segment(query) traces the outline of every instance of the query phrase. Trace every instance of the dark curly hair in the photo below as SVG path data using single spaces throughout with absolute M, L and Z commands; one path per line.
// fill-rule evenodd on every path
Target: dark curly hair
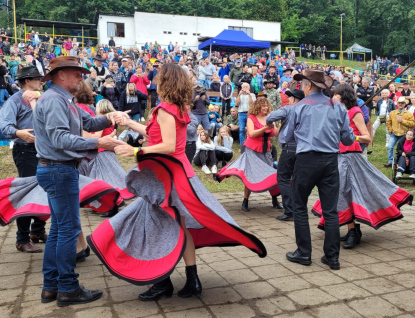
M 79 88 L 74 95 L 75 98 L 77 103 L 90 105 L 95 103 L 95 100 L 93 96 L 93 93 L 90 87 L 85 82 L 81 82 L 81 84 Z
M 166 102 L 172 104 L 177 105 L 180 109 L 180 113 L 186 112 L 186 105 L 190 104 L 193 96 L 193 89 L 191 80 L 185 70 L 178 65 L 174 64 L 164 64 L 161 68 L 156 77 L 156 81 L 158 86 L 158 93 L 161 99 Z
M 347 109 L 348 110 L 355 106 L 357 106 L 357 98 L 356 94 L 354 90 L 350 85 L 346 84 L 339 84 L 334 88 L 333 93 L 336 94 L 340 95 L 341 99 L 341 103 L 344 104 Z

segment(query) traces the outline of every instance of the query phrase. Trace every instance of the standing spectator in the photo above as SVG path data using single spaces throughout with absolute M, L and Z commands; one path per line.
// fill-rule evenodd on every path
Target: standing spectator
M 16 58 L 14 54 L 11 54 L 10 57 L 9 66 L 10 70 L 10 74 L 13 80 L 14 80 L 17 73 L 19 63 L 20 64 L 19 60 L 16 60 Z
M 249 67 L 248 64 L 245 64 L 242 69 L 242 72 L 239 74 L 235 84 L 238 89 L 238 91 L 239 93 L 244 83 L 248 84 L 249 88 L 248 90 L 252 92 L 251 89 L 252 74 L 248 72 Z
M 135 74 L 131 76 L 130 83 L 134 83 L 136 86 L 137 90 L 138 90 L 146 95 L 148 95 L 147 87 L 146 86 L 150 84 L 150 80 L 149 82 L 147 75 L 143 73 L 143 71 L 141 65 L 140 65 L 136 67 L 136 72 Z
M 111 69 L 110 74 L 115 84 L 115 87 L 120 91 L 118 92 L 122 92 L 125 90 L 127 82 L 125 77 L 124 73 L 120 72 L 118 67 L 118 63 L 116 62 L 109 62 L 109 66 L 110 64 L 112 67 L 112 71 Z M 116 109 L 115 105 L 114 106 Z
M 179 47 L 178 42 L 175 42 L 174 48 L 174 52 L 177 56 L 178 53 L 180 53 L 180 45 Z
M 156 106 L 158 97 L 157 88 L 157 84 L 155 83 L 155 79 L 158 73 L 158 69 L 160 65 L 160 61 L 156 60 L 153 66 L 152 63 L 149 67 L 149 72 L 147 76 L 148 76 L 149 81 L 151 81 L 150 88 L 149 86 L 148 92 L 151 97 L 151 108 L 157 107 Z
M 216 74 L 217 76 L 217 72 L 215 67 L 210 61 L 207 57 L 205 60 L 206 66 L 204 68 L 207 74 L 206 77 L 208 84 L 210 88 L 211 80 L 212 75 Z
M 274 111 L 278 110 L 281 106 L 281 97 L 277 89 L 274 88 L 274 82 L 270 80 L 266 79 L 264 81 L 265 88 L 264 92 L 267 96 L 268 101 L 269 101 L 273 108 L 273 112 Z
M 104 59 L 100 54 L 95 55 L 93 58 L 94 67 L 90 70 L 92 71 L 92 69 L 96 71 L 97 74 L 98 88 L 100 88 L 105 79 L 108 74 L 109 76 L 109 70 L 104 66 L 103 65 L 103 61 L 105 61 L 105 57 Z
M 402 96 L 410 96 L 412 92 L 409 88 L 409 86 L 408 82 L 404 81 L 406 82 L 403 82 L 403 90 L 401 92 Z M 10 67 L 10 63 L 9 61 L 9 65 Z
M 387 167 L 391 167 L 393 159 L 394 151 L 394 147 L 398 141 L 405 137 L 406 131 L 414 128 L 415 124 L 414 116 L 410 112 L 405 109 L 406 107 L 405 97 L 400 96 L 398 100 L 398 109 L 394 110 L 390 113 L 388 118 L 386 122 L 388 133 L 390 134 L 388 148 L 388 163 L 383 166 Z
M 192 102 L 193 105 L 192 112 L 196 117 L 198 121 L 198 125 L 201 124 L 205 130 L 208 130 L 210 126 L 209 119 L 207 115 L 207 109 L 206 109 L 210 104 L 209 100 L 205 92 L 201 83 L 197 81 L 194 85 L 194 96 Z
M 247 114 L 249 109 L 253 104 L 256 99 L 255 94 L 250 93 L 250 85 L 247 83 L 243 83 L 240 90 L 237 98 L 234 104 L 238 107 L 239 125 L 239 141 L 241 146 L 245 140 L 245 131 L 247 120 Z
M 183 56 L 187 55 L 188 48 L 185 41 L 184 43 L 183 41 L 183 45 L 181 49 Z
M 263 77 L 259 74 L 258 73 L 258 69 L 255 65 L 253 68 L 252 66 L 252 78 L 251 83 L 250 83 L 254 93 L 257 94 L 263 90 L 264 85 L 263 81 Z
M 215 154 L 217 161 L 217 166 L 220 168 L 226 166 L 227 163 L 232 159 L 233 155 L 232 144 L 233 146 L 233 138 L 229 135 L 229 131 L 227 127 L 225 126 L 224 126 L 219 129 L 219 133 L 218 136 L 214 136 Z
M 322 60 L 325 60 L 326 58 L 327 49 L 326 46 L 323 46 L 322 51 L 322 55 L 321 56 Z
M 168 47 L 168 51 L 169 53 L 173 52 L 174 48 L 174 46 L 170 40 Z
M 223 62 L 222 66 L 219 71 L 218 74 L 221 80 L 222 83 L 224 80 L 224 76 L 229 76 L 230 72 L 230 68 L 228 64 L 226 63 L 228 62 Z
M 72 42 L 71 38 L 68 38 L 63 45 L 63 48 L 66 50 L 67 54 L 66 54 L 67 56 L 72 48 Z
M 111 75 L 107 75 L 105 79 L 105 81 L 101 87 L 101 94 L 103 98 L 110 101 L 115 109 L 118 110 L 119 99 L 120 97 L 120 92 L 116 86 L 116 85 Z
M 111 47 L 116 47 L 116 45 L 113 37 L 110 37 L 110 39 L 108 45 L 111 49 Z
M 223 82 L 220 88 L 220 93 L 222 100 L 222 112 L 223 116 L 227 116 L 230 115 L 230 107 L 233 90 L 232 85 L 231 85 L 229 76 L 225 75 L 223 79 Z
M 270 67 L 269 65 L 269 72 L 265 75 L 264 79 L 268 81 L 273 83 L 273 87 L 275 88 L 279 87 L 279 81 L 278 76 L 276 73 L 276 66 L 271 65 Z
M 38 53 L 35 53 L 33 58 L 32 63 L 38 70 L 41 75 L 45 75 L 46 73 L 45 68 L 43 63 L 43 59 L 40 57 Z
M 394 85 L 393 83 L 389 85 L 389 89 L 390 93 L 389 94 L 389 98 L 393 100 L 395 104 L 396 105 L 397 105 L 399 97 L 403 96 L 402 95 L 401 92 L 397 91 L 396 88 L 395 83 Z
M 69 56 L 77 57 L 78 55 L 78 46 L 76 45 L 72 45 L 74 46 L 70 49 L 69 54 Z
M 364 101 L 365 103 L 373 94 L 374 96 L 374 92 L 373 88 L 369 87 L 370 80 L 367 78 L 363 78 L 362 81 L 362 86 L 357 89 L 356 93 L 357 97 Z

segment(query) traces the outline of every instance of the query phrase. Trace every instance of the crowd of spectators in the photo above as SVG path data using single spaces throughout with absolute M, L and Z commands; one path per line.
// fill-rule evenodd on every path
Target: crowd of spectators
M 92 72 L 85 79 L 86 86 L 92 92 L 94 104 L 103 99 L 110 100 L 116 110 L 129 111 L 132 118 L 137 121 L 145 121 L 146 110 L 153 108 L 158 104 L 157 85 L 157 72 L 165 63 L 177 63 L 186 71 L 194 87 L 194 97 L 192 101 L 191 110 L 196 118 L 198 127 L 203 130 L 203 140 L 197 140 L 197 160 L 205 159 L 214 163 L 212 170 L 216 171 L 216 162 L 213 158 L 213 154 L 217 155 L 219 166 L 228 162 L 233 151 L 231 146 L 233 142 L 239 142 L 241 146 L 245 140 L 247 113 L 258 96 L 267 97 L 274 110 L 289 104 L 289 99 L 285 92 L 303 88 L 301 82 L 296 82 L 292 77 L 308 68 L 322 69 L 334 79 L 334 87 L 341 83 L 349 83 L 357 93 L 360 106 L 372 96 L 381 94 L 378 82 L 378 74 L 386 73 L 393 75 L 403 70 L 387 59 L 376 58 L 363 75 L 357 71 L 353 74 L 347 73 L 343 67 L 314 64 L 310 65 L 295 56 L 295 52 L 286 50 L 282 55 L 278 50 L 253 54 L 226 54 L 214 51 L 210 56 L 208 52 L 194 51 L 184 43 L 172 42 L 165 46 L 160 45 L 157 41 L 148 43 L 140 48 L 124 48 L 116 44 L 112 37 L 108 44 L 102 44 L 96 47 L 85 47 L 74 38 L 50 38 L 47 33 L 41 35 L 33 30 L 28 36 L 27 43 L 14 44 L 9 50 L 10 57 L 7 62 L 0 54 L 0 108 L 3 104 L 5 99 L 19 89 L 14 80 L 18 68 L 25 64 L 33 63 L 42 75 L 47 75 L 50 60 L 56 56 L 67 55 L 76 57 L 81 65 Z M 369 120 L 370 110 L 375 108 L 378 118 L 374 125 L 374 134 L 381 123 L 386 123 L 387 115 L 397 107 L 399 97 L 413 95 L 407 83 L 403 83 L 402 88 L 391 85 L 388 91 L 387 106 L 377 101 L 364 107 L 366 124 Z M 301 56 L 317 57 L 324 60 L 327 49 L 308 45 L 301 45 Z M 5 55 L 7 48 L 7 31 L 1 30 L 2 43 L 0 45 Z M 214 152 L 209 153 L 213 144 L 213 151 L 218 147 L 226 147 L 229 151 L 224 156 Z M 412 101 L 409 100 L 408 110 L 413 114 Z M 44 90 L 50 85 L 44 82 Z M 327 96 L 332 93 L 326 91 Z

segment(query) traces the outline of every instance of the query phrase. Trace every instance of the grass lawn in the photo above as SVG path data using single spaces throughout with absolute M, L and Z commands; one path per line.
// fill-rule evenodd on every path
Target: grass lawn
M 306 61 L 308 65 L 312 65 L 314 63 L 324 64 L 331 65 L 339 66 L 341 65 L 340 60 L 336 59 L 327 59 L 324 61 L 317 59 L 309 59 L 297 57 L 297 61 Z M 348 61 L 347 59 L 344 59 L 342 65 L 346 67 L 350 67 L 350 68 L 363 70 L 366 69 L 367 62 Z
M 227 178 L 220 183 L 214 180 L 213 179 L 212 175 L 206 175 L 201 171 L 201 167 L 193 166 L 196 174 L 206 186 L 208 190 L 214 193 L 231 192 L 229 193 L 243 191 L 244 187 L 242 183 L 238 178 L 234 177 Z M 391 179 L 392 170 L 383 166 L 387 161 L 387 150 L 385 146 L 385 125 L 382 125 L 377 131 L 374 142 L 373 153 L 367 157 L 370 162 L 390 179 Z M 17 170 L 13 162 L 11 150 L 7 147 L 0 147 L 0 179 L 17 176 Z M 133 167 L 136 163 L 135 158 L 124 158 L 118 157 L 119 161 L 126 171 Z M 398 184 L 415 196 L 415 187 L 411 181 L 402 181 Z M 240 149 L 239 144 L 234 143 L 234 159 L 240 155 L 239 150 Z M 277 147 L 279 154 L 281 150 Z

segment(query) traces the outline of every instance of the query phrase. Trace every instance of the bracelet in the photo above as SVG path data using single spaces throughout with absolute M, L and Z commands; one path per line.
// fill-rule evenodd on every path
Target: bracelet
M 38 93 L 38 98 L 42 97 L 41 96 L 41 93 L 39 91 L 35 91 Z
M 137 157 L 137 155 L 141 150 L 142 147 L 140 145 L 139 147 L 135 147 L 134 150 L 134 156 Z
M 359 140 L 359 136 L 356 136 L 356 139 L 354 140 L 358 141 Z

